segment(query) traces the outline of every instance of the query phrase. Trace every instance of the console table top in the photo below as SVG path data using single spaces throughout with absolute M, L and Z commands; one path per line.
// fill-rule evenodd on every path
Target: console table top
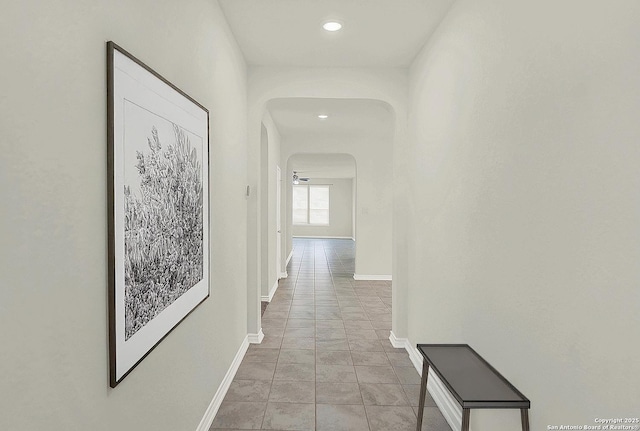
M 511 408 L 526 409 L 530 408 L 530 401 L 505 378 L 467 344 L 417 344 L 418 349 L 431 368 L 440 378 L 463 408 Z

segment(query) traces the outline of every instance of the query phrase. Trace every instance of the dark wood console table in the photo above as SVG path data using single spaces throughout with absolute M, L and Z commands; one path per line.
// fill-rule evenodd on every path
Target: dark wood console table
M 463 408 L 462 431 L 469 431 L 470 409 L 477 408 L 520 409 L 522 426 L 522 431 L 529 431 L 528 411 L 531 402 L 467 344 L 418 344 L 417 347 L 423 357 L 423 366 L 420 395 L 417 431 L 421 431 L 429 368 L 435 372 Z

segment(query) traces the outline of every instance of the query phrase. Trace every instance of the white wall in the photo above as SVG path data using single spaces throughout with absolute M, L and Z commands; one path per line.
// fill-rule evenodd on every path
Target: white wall
M 281 155 L 283 160 L 287 160 L 292 155 L 298 153 L 340 153 L 345 152 L 355 157 L 357 185 L 356 217 L 358 236 L 355 261 L 355 274 L 362 275 L 391 276 L 392 272 L 392 196 L 393 188 L 392 141 L 391 136 L 365 139 L 355 138 L 330 138 L 307 136 L 303 138 L 288 135 L 281 140 Z M 289 186 L 287 190 L 287 204 L 286 215 L 288 232 L 294 232 L 292 221 L 292 190 Z M 292 235 L 287 235 L 287 250 L 292 250 Z
M 259 163 L 260 126 L 267 104 L 270 100 L 290 97 L 368 99 L 386 102 L 390 107 L 390 114 L 394 116 L 394 129 L 391 136 L 384 141 L 388 148 L 405 140 L 406 128 L 407 74 L 406 69 L 366 69 L 354 68 L 344 69 L 330 68 L 326 69 L 308 68 L 250 67 L 248 75 L 249 101 L 248 129 L 249 139 L 249 184 L 254 185 L 258 182 L 252 175 Z M 377 238 L 378 243 L 369 245 L 358 242 L 356 262 L 363 261 L 361 274 L 384 275 L 395 273 L 396 259 L 391 252 L 391 227 L 386 234 L 376 237 L 374 228 L 367 228 L 375 234 L 369 236 L 365 231 L 357 230 L 358 240 L 365 238 Z M 370 169 L 374 187 L 369 188 L 364 197 L 375 202 L 375 215 L 379 210 L 379 206 L 385 198 L 388 222 L 391 226 L 391 190 L 385 191 L 386 195 L 377 198 L 375 186 L 378 180 L 373 169 Z M 305 150 L 295 150 L 317 152 L 318 145 L 326 145 L 328 149 L 321 152 L 336 153 L 353 152 L 344 150 L 344 142 L 329 141 L 315 141 Z M 291 225 L 283 225 L 283 256 L 288 256 L 292 249 L 291 242 L 285 240 L 291 237 Z M 395 180 L 391 175 L 380 181 L 383 189 L 391 188 Z M 292 196 L 284 194 L 288 188 L 283 186 L 283 203 L 282 211 L 283 217 L 288 217 L 285 204 Z M 284 154 L 284 138 L 281 140 L 281 166 L 284 166 L 291 152 Z M 390 161 L 396 156 L 391 149 L 387 155 L 386 165 L 391 173 Z M 358 163 L 358 202 L 362 197 L 359 183 L 361 170 Z M 252 263 L 253 256 L 249 256 L 249 270 L 252 274 L 256 269 L 256 265 Z M 259 316 L 259 307 L 256 301 L 255 310 L 249 310 L 250 315 Z M 249 232 L 250 243 L 256 236 L 255 228 Z M 257 322 L 249 321 L 249 329 L 259 327 Z M 249 282 L 249 297 L 253 295 L 253 284 Z M 375 257 L 372 250 L 385 250 Z M 258 224 L 249 217 L 250 227 Z M 357 213 L 356 219 L 359 224 L 361 215 Z M 399 283 L 405 283 L 401 274 Z M 363 166 L 372 166 L 367 161 Z M 373 256 L 371 260 L 366 257 Z
M 260 272 L 260 293 L 263 299 L 268 296 L 270 288 L 269 281 L 269 267 L 268 263 L 269 255 L 269 243 L 268 238 L 269 234 L 268 221 L 268 203 L 269 193 L 268 194 L 269 183 L 268 178 L 269 174 L 268 169 L 269 139 L 267 130 L 263 122 L 261 130 L 260 165 L 260 175 L 261 179 L 260 188 L 260 205 L 262 209 L 260 224 L 261 230 L 260 246 L 261 252 L 260 261 L 261 259 Z
M 352 198 L 352 208 L 351 212 L 352 216 L 351 225 L 352 233 L 352 237 L 355 242 L 356 238 L 356 217 L 357 209 L 356 205 L 357 201 L 357 179 L 354 178 L 351 183 L 352 187 L 352 192 L 351 190 Z
M 276 213 L 277 189 L 280 185 L 277 179 L 277 168 L 280 163 L 280 134 L 270 114 L 266 112 L 263 118 L 263 123 L 266 139 L 263 143 L 262 152 L 261 171 L 262 209 L 261 216 L 264 228 L 261 234 L 263 239 L 261 259 L 262 263 L 262 275 L 261 296 L 268 296 L 270 290 L 277 282 L 280 272 L 284 272 L 284 267 L 277 270 L 276 257 L 277 226 Z
M 0 49 L 2 53 L 0 111 L 0 195 L 2 199 L 0 222 L 0 337 L 2 341 L 0 405 L 0 430 L 195 430 L 246 334 L 246 284 L 238 274 L 244 274 L 246 249 L 246 66 L 216 2 L 205 0 L 167 1 L 59 1 L 5 2 L 0 18 Z M 210 109 L 211 149 L 211 296 L 190 315 L 115 389 L 108 388 L 107 296 L 106 46 L 108 39 L 116 42 Z
M 306 225 L 293 225 L 292 232 L 293 236 L 312 237 L 352 238 L 353 234 L 353 217 L 354 197 L 352 193 L 354 179 L 334 178 L 313 178 L 306 184 L 313 185 L 330 185 L 330 222 L 328 226 Z M 289 204 L 287 211 L 291 211 L 291 204 Z M 292 187 L 289 181 L 289 187 Z
M 410 172 L 397 178 L 396 200 L 413 237 L 406 242 L 408 293 L 406 304 L 409 343 L 469 343 L 532 400 L 531 429 L 546 429 L 547 425 L 594 425 L 594 418 L 637 416 L 640 387 L 636 382 L 640 371 L 640 289 L 640 208 L 638 191 L 640 187 L 640 121 L 640 54 L 640 3 L 634 0 L 609 2 L 558 1 L 458 0 L 411 69 L 408 144 L 398 150 Z M 520 429 L 517 411 L 472 411 L 471 427 L 478 430 Z

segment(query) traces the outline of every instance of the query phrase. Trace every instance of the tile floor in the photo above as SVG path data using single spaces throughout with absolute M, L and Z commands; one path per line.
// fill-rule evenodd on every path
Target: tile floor
M 232 430 L 255 429 L 308 431 L 415 431 L 420 379 L 405 350 L 393 348 L 388 339 L 391 326 L 391 283 L 382 281 L 353 281 L 355 244 L 350 240 L 328 240 L 294 239 L 294 253 L 287 269 L 290 277 L 281 280 L 277 292 L 263 315 L 262 325 L 265 337 L 261 344 L 250 346 L 212 425 L 211 430 Z M 432 431 L 451 431 L 449 426 L 428 394 L 422 429 Z

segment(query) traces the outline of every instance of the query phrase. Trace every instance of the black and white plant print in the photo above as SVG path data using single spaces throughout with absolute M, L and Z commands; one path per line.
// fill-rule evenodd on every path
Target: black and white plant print
M 125 179 L 124 204 L 125 341 L 131 337 L 203 278 L 203 194 L 201 153 L 192 144 L 188 132 L 172 122 L 173 135 L 163 120 L 148 129 L 146 147 L 136 150 L 137 163 Z M 164 134 L 160 134 L 156 125 L 161 126 Z

